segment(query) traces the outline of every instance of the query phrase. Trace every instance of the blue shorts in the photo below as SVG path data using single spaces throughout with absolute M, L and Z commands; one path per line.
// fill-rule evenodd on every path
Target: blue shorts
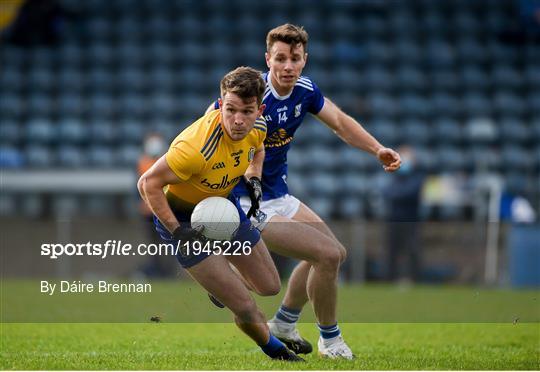
M 236 205 L 240 218 L 240 226 L 231 240 L 243 242 L 249 242 L 251 247 L 254 247 L 260 239 L 260 232 L 251 223 L 242 209 L 237 198 L 232 194 L 227 198 Z M 211 254 L 203 252 L 196 255 L 183 255 L 179 251 L 176 257 L 182 267 L 187 268 L 191 267 L 206 259 Z M 172 244 L 176 247 L 179 242 L 173 238 L 171 233 L 166 229 L 154 214 L 153 219 L 155 227 L 161 238 L 163 240 L 167 243 Z M 191 217 L 191 212 L 187 213 L 173 210 L 176 217 L 180 223 L 190 223 Z

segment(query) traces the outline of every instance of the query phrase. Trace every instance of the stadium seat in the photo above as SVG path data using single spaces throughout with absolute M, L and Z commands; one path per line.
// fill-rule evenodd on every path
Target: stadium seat
M 470 90 L 485 90 L 489 89 L 492 82 L 485 70 L 481 68 L 477 65 L 467 64 L 461 72 L 461 77 L 462 83 L 465 89 Z
M 107 168 L 115 166 L 115 158 L 113 153 L 110 147 L 99 145 L 92 145 L 88 150 L 87 156 L 88 162 L 90 165 L 96 168 Z
M 495 111 L 501 115 L 514 115 L 516 116 L 523 115 L 526 109 L 523 99 L 516 94 L 512 93 L 508 91 L 500 91 L 495 94 L 493 100 L 493 104 Z
M 398 110 L 398 104 L 394 98 L 386 94 L 377 93 L 367 95 L 366 101 L 367 107 L 371 114 L 377 117 L 392 118 L 397 114 Z
M 348 219 L 355 218 L 359 218 L 363 213 L 364 206 L 362 200 L 358 197 L 353 196 L 349 197 L 341 197 L 337 206 L 334 210 L 339 217 Z
M 533 140 L 531 132 L 525 122 L 514 117 L 504 117 L 500 119 L 500 130 L 501 138 L 504 138 L 505 143 L 512 144 L 526 144 Z
M 335 167 L 338 160 L 336 157 L 334 152 L 329 149 L 325 147 L 319 146 L 313 146 L 307 149 L 306 149 L 304 153 L 308 160 L 304 161 L 304 170 L 309 171 L 313 171 L 320 170 L 326 172 L 331 172 L 334 166 Z
M 481 143 L 491 143 L 495 141 L 499 138 L 499 132 L 498 128 L 492 120 L 488 118 L 480 118 L 482 117 L 472 119 L 466 123 L 465 130 L 465 134 L 467 139 L 472 143 L 478 142 Z
M 71 145 L 61 145 L 58 149 L 57 154 L 57 158 L 59 166 L 68 168 L 72 168 L 79 169 L 86 165 L 86 157 L 80 147 L 75 146 Z
M 96 144 L 112 144 L 116 140 L 117 136 L 116 131 L 116 127 L 110 122 L 102 120 L 96 120 L 91 122 L 88 128 L 88 134 L 90 142 Z
M 529 171 L 533 169 L 534 165 L 534 160 L 530 153 L 526 148 L 513 145 L 505 145 L 501 152 L 503 166 L 508 170 L 517 171 Z
M 12 145 L 8 144 L 0 144 L 0 169 L 15 169 L 23 167 L 25 163 L 23 154 L 18 148 Z
M 430 72 L 431 88 L 432 90 L 437 91 L 456 92 L 460 86 L 460 80 L 457 74 L 451 69 L 440 69 L 436 68 L 438 69 L 433 69 L 431 73 Z
M 58 127 L 57 132 L 59 142 L 65 144 L 79 144 L 87 140 L 88 136 L 87 131 L 87 127 L 82 123 L 78 120 L 73 118 L 66 118 L 61 121 Z
M 334 211 L 334 206 L 333 201 L 325 197 L 313 197 L 307 199 L 306 202 L 310 207 L 312 209 L 323 219 L 327 220 L 331 216 L 333 209 Z
M 119 148 L 117 154 L 115 163 L 115 167 L 121 168 L 126 167 L 135 168 L 138 160 L 141 154 L 142 149 L 141 146 L 130 145 L 126 145 Z
M 34 120 L 36 121 L 29 122 L 26 127 L 26 140 L 30 143 L 48 143 L 56 139 L 57 135 L 57 131 L 49 121 L 43 120 Z
M 396 74 L 396 78 L 401 90 L 404 91 L 412 90 L 421 92 L 427 87 L 427 83 L 426 78 L 424 74 L 420 69 L 407 65 L 404 66 L 399 68 Z
M 466 154 L 462 150 L 457 147 L 447 145 L 443 145 L 436 150 L 437 166 L 450 172 L 463 171 L 466 169 L 468 161 Z
M 27 109 L 34 115 L 41 118 L 46 117 L 51 114 L 54 106 L 53 102 L 49 95 L 41 93 L 34 93 L 29 96 L 27 103 Z
M 18 95 L 12 94 L 2 94 L 0 101 L 0 113 L 3 118 L 18 119 L 21 117 L 24 111 L 24 103 Z
M 22 137 L 22 129 L 20 125 L 15 121 L 7 120 L 3 120 L 0 126 L 0 142 L 12 145 L 18 145 L 18 144 Z
M 394 87 L 395 80 L 388 70 L 380 67 L 376 65 L 365 70 L 361 80 L 355 76 L 353 71 L 350 75 L 344 75 L 343 78 L 345 79 L 349 79 L 349 83 L 353 83 L 353 84 L 357 81 L 361 81 L 361 84 L 364 85 L 366 90 L 370 92 L 370 94 L 379 92 L 388 94 Z M 339 89 L 339 84 L 337 88 Z
M 392 121 L 383 119 L 375 119 L 368 124 L 365 125 L 366 129 L 381 142 L 386 144 L 387 146 L 391 146 L 397 143 L 404 138 L 407 138 L 403 131 L 401 126 L 395 125 Z
M 416 119 L 407 119 L 399 124 L 399 131 L 403 134 L 403 138 L 404 142 L 410 143 L 414 145 L 426 145 L 433 141 L 433 137 L 429 126 L 426 122 Z
M 464 137 L 462 125 L 457 121 L 450 118 L 444 117 L 439 117 L 433 124 L 433 131 L 434 138 L 438 143 L 445 144 L 454 145 L 462 143 Z
M 501 160 L 501 152 L 494 147 L 479 144 L 472 147 L 470 147 L 466 154 L 467 158 L 467 170 L 476 172 L 497 171 L 501 171 L 504 167 Z
M 27 146 L 25 151 L 26 163 L 30 168 L 51 168 L 57 165 L 57 160 L 55 155 L 51 149 L 45 146 L 38 144 L 32 144 Z
M 431 101 L 429 104 L 433 112 L 442 117 L 458 117 L 461 113 L 461 102 L 453 95 L 449 94 L 445 92 L 435 92 L 431 97 Z
M 465 115 L 469 117 L 488 116 L 492 114 L 492 105 L 490 101 L 486 95 L 474 92 L 469 92 L 464 95 L 462 99 L 462 103 Z

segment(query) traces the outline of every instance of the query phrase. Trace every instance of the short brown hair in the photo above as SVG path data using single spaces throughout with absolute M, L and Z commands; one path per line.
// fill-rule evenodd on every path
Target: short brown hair
M 221 81 L 220 86 L 222 98 L 227 93 L 233 93 L 239 96 L 244 101 L 248 100 L 249 98 L 256 97 L 259 106 L 262 102 L 263 96 L 265 89 L 265 83 L 262 77 L 262 73 L 259 71 L 250 67 L 241 66 L 226 74 Z
M 267 52 L 271 52 L 270 51 L 273 45 L 276 41 L 280 41 L 290 45 L 293 47 L 297 46 L 298 44 L 302 44 L 305 53 L 307 50 L 308 34 L 303 27 L 288 23 L 279 26 L 269 31 L 266 38 Z

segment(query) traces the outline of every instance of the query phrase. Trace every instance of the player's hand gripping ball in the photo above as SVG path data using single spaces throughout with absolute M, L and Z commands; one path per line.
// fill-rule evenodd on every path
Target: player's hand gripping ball
M 203 200 L 197 204 L 191 216 L 191 227 L 199 230 L 202 226 L 202 235 L 209 239 L 223 241 L 230 240 L 236 232 L 240 224 L 240 218 L 239 213 L 235 205 L 228 199 L 221 197 L 210 197 Z

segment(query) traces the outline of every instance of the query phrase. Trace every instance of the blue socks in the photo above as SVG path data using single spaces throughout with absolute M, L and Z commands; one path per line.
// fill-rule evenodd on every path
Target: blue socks
M 288 308 L 283 305 L 281 305 L 275 316 L 278 319 L 284 322 L 289 323 L 295 323 L 299 320 L 301 310 L 299 310 Z
M 318 324 L 318 327 L 320 331 L 320 334 L 323 339 L 328 339 L 336 337 L 340 335 L 341 333 L 339 327 L 336 322 L 336 324 L 335 325 L 327 326 L 322 326 Z
M 260 346 L 263 352 L 271 358 L 272 358 L 276 357 L 281 349 L 285 348 L 285 345 L 274 336 L 270 333 L 270 338 L 267 344 L 263 346 Z

